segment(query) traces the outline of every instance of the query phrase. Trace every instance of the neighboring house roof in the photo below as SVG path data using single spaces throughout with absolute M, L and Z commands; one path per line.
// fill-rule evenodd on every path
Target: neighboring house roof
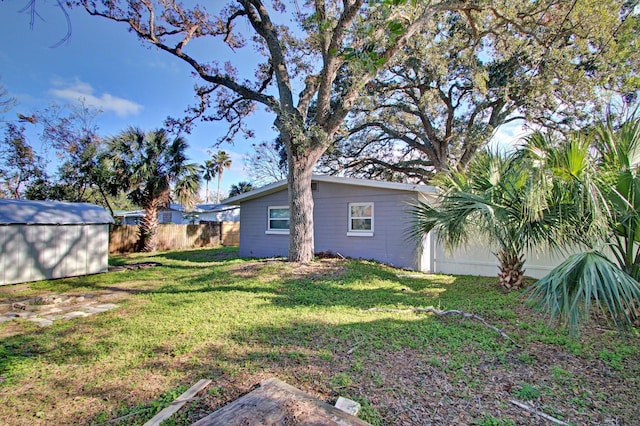
M 178 203 L 168 203 L 170 204 L 166 207 L 159 210 L 170 210 L 182 212 L 185 212 L 185 207 Z
M 126 211 L 124 210 L 114 210 L 114 217 L 143 217 L 145 213 L 144 212 L 143 210 Z
M 175 211 L 183 213 L 195 213 L 195 214 L 223 212 L 238 209 L 240 206 L 223 204 L 200 204 L 195 206 L 193 210 L 188 212 L 180 204 L 170 204 L 169 208 L 161 208 L 158 212 L 171 211 Z M 143 217 L 145 214 L 144 210 L 135 210 L 131 211 L 119 210 L 114 210 L 114 217 Z
M 425 185 L 411 184 L 371 180 L 321 175 L 312 175 L 312 182 L 323 182 L 357 186 L 375 188 L 408 191 L 435 195 L 438 191 L 436 187 Z M 287 180 L 282 180 L 242 194 L 223 200 L 225 204 L 236 204 L 271 194 L 287 188 Z
M 238 209 L 239 207 L 235 205 L 221 204 L 199 204 L 195 206 L 194 211 L 201 213 L 210 213 L 221 212 Z
M 57 225 L 80 224 L 100 224 L 113 223 L 114 221 L 111 216 L 103 207 L 87 203 L 73 203 L 54 201 L 37 201 L 5 199 L 0 199 L 0 224 L 4 225 L 13 224 L 53 224 Z

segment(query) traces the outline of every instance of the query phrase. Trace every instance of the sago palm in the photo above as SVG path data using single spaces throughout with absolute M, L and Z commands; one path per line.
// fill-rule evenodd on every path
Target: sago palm
M 197 165 L 189 162 L 186 156 L 187 142 L 183 137 L 176 137 L 171 140 L 165 129 L 154 130 L 146 133 L 136 128 L 130 128 L 108 141 L 109 150 L 106 155 L 113 167 L 114 192 L 125 190 L 130 200 L 139 205 L 146 211 L 140 225 L 140 247 L 143 251 L 152 252 L 157 249 L 158 210 L 166 205 L 175 198 L 184 204 L 199 190 L 199 177 Z

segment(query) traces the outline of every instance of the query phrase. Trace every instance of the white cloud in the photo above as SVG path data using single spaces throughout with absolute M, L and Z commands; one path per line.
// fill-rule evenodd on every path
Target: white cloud
M 138 114 L 142 109 L 142 105 L 136 103 L 132 101 L 109 94 L 110 93 L 95 94 L 95 90 L 90 84 L 77 80 L 70 83 L 58 80 L 53 82 L 56 87 L 50 90 L 51 94 L 61 99 L 72 102 L 82 101 L 88 106 L 94 107 L 106 112 L 113 112 L 119 117 L 125 117 Z

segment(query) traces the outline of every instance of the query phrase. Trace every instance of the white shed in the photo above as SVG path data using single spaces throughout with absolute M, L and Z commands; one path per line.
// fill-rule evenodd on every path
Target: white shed
M 32 201 L 0 199 L 0 285 L 91 274 L 105 272 L 108 268 L 108 252 L 109 224 L 114 222 L 112 218 L 104 208 L 93 204 L 46 201 Z

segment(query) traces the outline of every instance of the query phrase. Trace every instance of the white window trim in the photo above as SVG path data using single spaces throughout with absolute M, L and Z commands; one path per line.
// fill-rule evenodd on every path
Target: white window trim
M 272 218 L 270 216 L 270 211 L 273 209 L 285 209 L 289 210 L 289 206 L 268 206 L 267 215 L 267 229 L 264 234 L 271 235 L 289 235 L 289 229 L 271 229 L 270 226 Z M 290 215 L 289 217 L 289 222 L 290 220 Z
M 347 236 L 354 237 L 374 237 L 374 219 L 375 215 L 374 206 L 374 202 L 354 202 L 352 203 L 348 203 L 348 229 Z M 352 219 L 354 219 L 351 215 L 351 206 L 371 206 L 371 230 L 352 230 Z M 369 217 L 355 217 L 355 219 L 369 219 Z

